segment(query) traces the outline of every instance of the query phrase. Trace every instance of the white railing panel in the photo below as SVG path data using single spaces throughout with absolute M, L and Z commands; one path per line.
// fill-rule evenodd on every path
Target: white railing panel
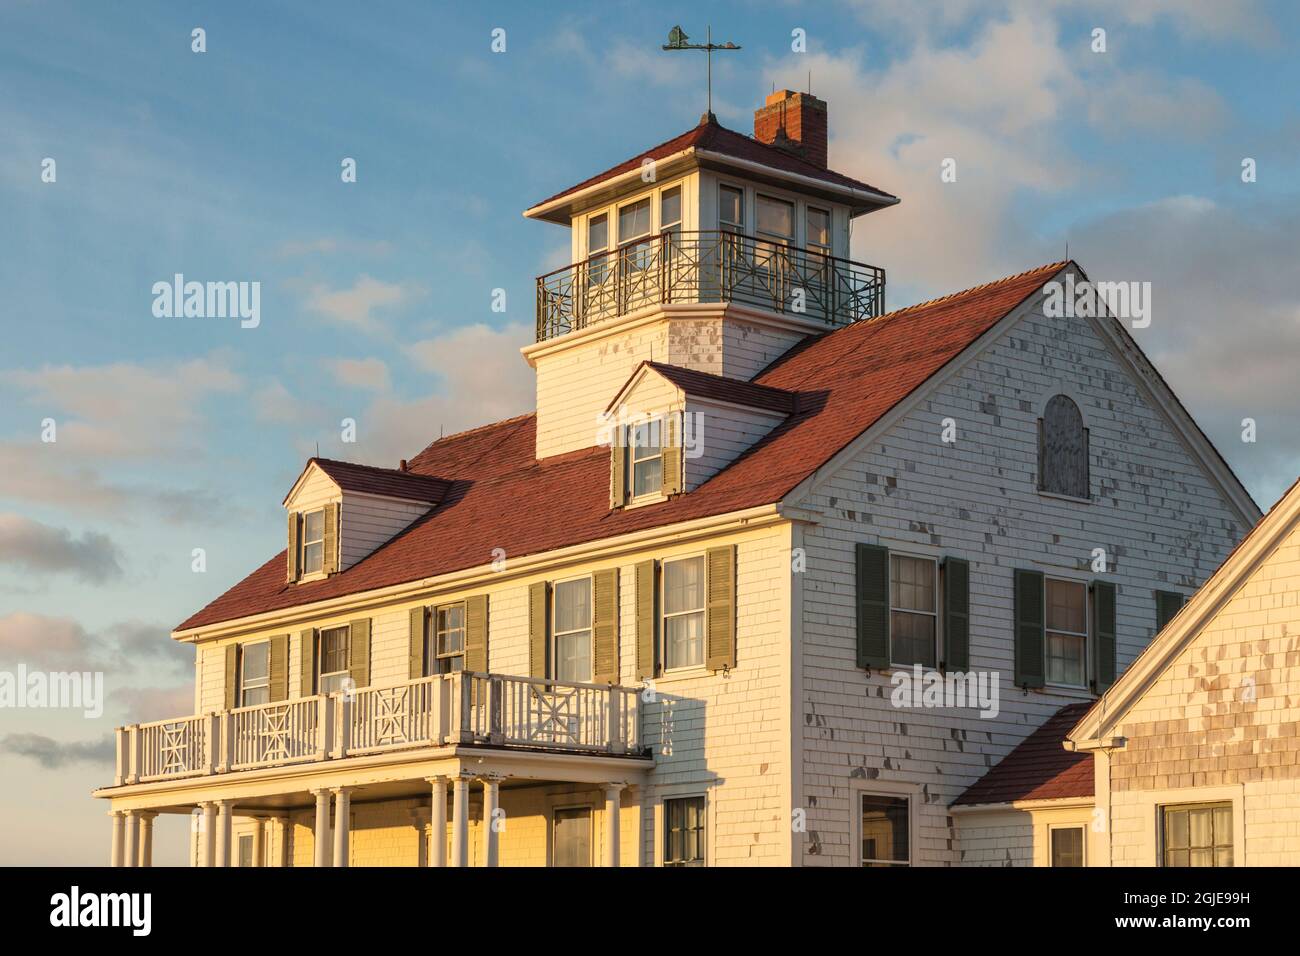
M 136 727 L 139 766 L 134 770 L 139 780 L 145 781 L 200 774 L 207 770 L 206 749 L 208 745 L 206 729 L 208 718 L 200 715 L 141 724 Z
M 369 688 L 355 692 L 350 704 L 348 753 L 369 753 L 415 746 L 436 746 L 442 744 L 445 731 L 443 700 L 449 681 L 441 676 L 433 676 L 389 687 Z
M 311 697 L 234 709 L 226 714 L 226 725 L 229 736 L 230 769 L 247 769 L 318 759 L 319 697 Z

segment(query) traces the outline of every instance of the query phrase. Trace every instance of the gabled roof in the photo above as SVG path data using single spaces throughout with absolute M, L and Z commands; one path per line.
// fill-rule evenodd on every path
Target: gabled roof
M 610 411 L 618 405 L 630 386 L 646 368 L 657 373 L 689 396 L 732 403 L 785 415 L 792 413 L 797 407 L 797 394 L 789 391 L 668 364 L 646 360 L 640 364 L 605 410 Z
M 182 632 L 256 614 L 420 580 L 490 563 L 494 547 L 516 558 L 624 534 L 776 503 L 1027 299 L 1066 264 L 1057 263 L 822 334 L 794 348 L 755 379 L 760 386 L 798 394 L 798 409 L 745 453 L 692 492 L 637 509 L 609 509 L 609 451 L 598 445 L 541 460 L 535 458 L 535 416 L 531 414 L 437 440 L 409 462 L 411 472 L 449 480 L 451 487 L 440 505 L 379 549 L 346 570 L 319 581 L 286 584 L 283 551 L 177 627 Z
M 1064 706 L 1049 718 L 987 773 L 954 801 L 953 806 L 1004 804 L 1018 801 L 1092 797 L 1096 788 L 1092 755 L 1064 751 L 1062 744 L 1068 731 L 1092 705 L 1084 702 Z
M 450 482 L 436 476 L 317 457 L 312 457 L 304 468 L 303 476 L 315 465 L 344 491 L 436 504 L 442 500 L 450 486 Z M 302 480 L 301 476 L 294 486 L 294 490 Z M 294 493 L 292 489 L 285 501 Z
M 1083 714 L 1067 735 L 1071 744 L 1086 749 L 1103 743 L 1117 724 L 1141 699 L 1143 695 L 1169 668 L 1274 551 L 1300 524 L 1300 480 L 1297 480 L 1229 554 L 1222 563 L 1111 687 Z
M 781 173 L 817 180 L 834 187 L 870 194 L 870 205 L 891 205 L 898 202 L 897 197 L 857 179 L 819 166 L 791 153 L 721 126 L 715 119 L 706 114 L 697 126 L 579 183 L 539 202 L 525 212 L 526 216 L 542 217 L 542 210 L 554 203 L 628 173 L 640 171 L 643 162 L 648 159 L 659 161 L 689 151 L 715 155 L 722 161 L 729 159 L 765 167 Z

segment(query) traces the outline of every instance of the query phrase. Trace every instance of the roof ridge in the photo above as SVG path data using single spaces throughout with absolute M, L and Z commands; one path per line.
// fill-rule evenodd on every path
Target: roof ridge
M 310 460 L 319 463 L 341 464 L 346 466 L 386 472 L 390 472 L 395 475 L 405 475 L 424 478 L 431 477 L 407 471 L 403 471 L 399 468 L 331 458 L 320 456 L 313 456 Z
M 456 438 L 461 438 L 476 433 L 522 421 L 536 415 L 536 410 L 528 412 L 442 436 L 426 445 L 417 455 L 442 442 Z
M 1021 272 L 917 303 L 885 313 L 879 316 L 853 325 L 877 323 L 914 310 L 930 307 L 971 294 L 986 291 L 992 288 L 1016 281 L 1038 272 L 1055 271 L 1068 265 L 1074 260 L 1062 260 L 1026 270 Z

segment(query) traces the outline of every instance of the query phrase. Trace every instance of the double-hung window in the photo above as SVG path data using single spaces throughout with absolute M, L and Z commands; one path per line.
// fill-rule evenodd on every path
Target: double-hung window
M 464 664 L 465 609 L 464 603 L 435 608 L 431 617 L 431 632 L 429 644 L 430 659 L 426 672 L 430 674 L 444 674 L 462 671 Z
M 683 559 L 664 561 L 662 574 L 663 598 L 664 669 L 669 671 L 681 668 L 698 667 L 704 665 L 705 623 L 705 560 L 702 555 Z
M 302 547 L 301 565 L 304 575 L 319 572 L 323 569 L 325 516 L 323 509 L 303 514 L 302 520 Z
M 597 286 L 603 284 L 608 274 L 609 223 L 608 214 L 603 213 L 592 217 L 588 221 L 587 250 L 589 259 L 588 276 L 589 284 Z
M 1077 687 L 1087 686 L 1087 646 L 1088 642 L 1087 587 L 1083 582 L 1045 578 L 1046 640 L 1046 679 L 1048 683 Z
M 744 204 L 744 190 L 722 184 L 719 188 L 719 227 L 721 231 L 738 235 L 745 233 Z
M 665 799 L 663 805 L 664 827 L 664 866 L 684 867 L 689 866 L 705 866 L 706 802 L 703 796 L 679 798 Z
M 910 865 L 909 816 L 910 812 L 910 798 L 864 793 L 859 795 L 859 815 L 860 864 L 864 867 L 894 867 Z
M 240 649 L 240 706 L 250 706 L 268 703 L 270 699 L 270 641 L 242 645 Z
M 1084 847 L 1085 828 L 1079 826 L 1062 826 L 1049 829 L 1050 849 L 1050 866 L 1055 867 L 1081 867 L 1085 866 Z
M 553 623 L 554 671 L 557 680 L 565 682 L 589 682 L 592 677 L 592 623 L 591 578 L 585 577 L 557 583 L 554 589 L 554 619 Z
M 318 683 L 318 693 L 328 695 L 344 689 L 350 676 L 350 628 L 345 626 L 320 631 L 320 637 Z
M 628 426 L 630 489 L 633 499 L 661 492 L 663 475 L 662 420 L 657 419 Z
M 806 248 L 811 252 L 826 256 L 831 255 L 831 217 L 829 212 L 809 205 L 806 210 Z
M 682 226 L 682 190 L 680 186 L 676 186 L 669 189 L 664 189 L 660 195 L 660 220 L 659 233 L 679 234 Z
M 1179 806 L 1166 806 L 1161 808 L 1162 863 L 1168 867 L 1233 867 L 1233 828 L 1231 803 L 1207 804 Z
M 915 664 L 932 667 L 936 664 L 938 605 L 938 565 L 934 559 L 897 554 L 890 554 L 890 618 L 891 662 L 896 665 L 909 666 Z
M 651 232 L 651 199 L 648 197 L 620 207 L 618 211 L 618 240 L 624 269 L 635 272 L 648 268 L 651 257 L 649 236 Z

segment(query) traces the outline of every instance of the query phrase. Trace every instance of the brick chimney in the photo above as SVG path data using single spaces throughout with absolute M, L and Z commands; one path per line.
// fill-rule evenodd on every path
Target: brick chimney
M 789 151 L 823 169 L 827 168 L 827 150 L 828 126 L 826 102 L 810 94 L 780 89 L 767 97 L 763 107 L 755 111 L 754 135 L 757 140 Z

